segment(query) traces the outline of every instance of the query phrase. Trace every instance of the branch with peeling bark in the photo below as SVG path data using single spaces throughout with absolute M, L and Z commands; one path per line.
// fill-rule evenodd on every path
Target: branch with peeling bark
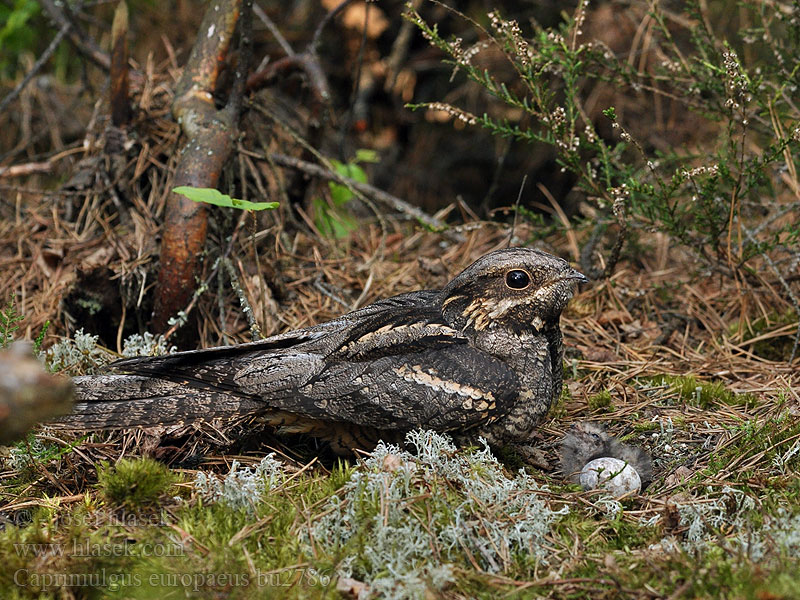
M 221 109 L 216 108 L 213 96 L 220 70 L 230 50 L 242 11 L 252 10 L 252 2 L 248 0 L 217 0 L 208 7 L 196 41 L 182 76 L 177 85 L 171 113 L 181 126 L 186 142 L 181 150 L 172 186 L 216 187 L 223 167 L 229 156 L 236 136 L 241 100 L 234 96 L 241 93 L 243 86 L 235 85 L 227 104 Z M 169 320 L 187 305 L 194 292 L 201 265 L 201 258 L 205 245 L 208 224 L 207 205 L 194 202 L 178 194 L 170 193 L 167 202 L 160 257 L 160 267 L 152 326 L 157 331 L 165 331 Z M 239 67 L 242 71 L 247 67 L 240 62 Z M 247 14 L 242 18 L 249 19 L 251 15 Z
M 127 3 L 123 1 L 119 3 L 115 12 L 112 27 L 112 46 L 110 72 L 110 98 L 112 121 L 113 126 L 120 128 L 127 126 L 131 115 L 129 97 L 128 48 L 127 44 L 128 24 L 129 17 Z
M 249 13 L 252 9 L 247 0 L 218 0 L 207 10 L 196 42 L 182 77 L 178 83 L 172 109 L 173 116 L 181 125 L 186 141 L 181 151 L 173 186 L 217 187 L 222 168 L 231 152 L 236 135 L 243 90 L 252 88 L 254 81 L 252 77 L 245 83 L 245 69 L 249 56 L 247 50 Z M 167 202 L 152 329 L 159 331 L 167 329 L 170 318 L 175 316 L 191 302 L 198 281 L 208 225 L 207 206 L 171 193 Z M 278 164 L 341 183 L 356 191 L 367 202 L 366 196 L 433 229 L 442 230 L 445 237 L 460 239 L 461 235 L 446 230 L 446 224 L 401 200 L 369 185 L 356 182 L 314 164 L 279 154 L 272 154 L 269 158 Z M 292 54 L 270 66 L 272 73 L 300 64 L 308 74 L 320 105 L 328 100 L 327 82 L 315 56 L 321 25 L 308 49 L 302 54 Z M 230 52 L 237 26 L 242 27 L 240 39 L 243 43 L 236 80 L 226 106 L 219 109 L 215 106 L 213 95 L 221 67 Z M 337 14 L 335 9 L 322 24 L 329 22 Z

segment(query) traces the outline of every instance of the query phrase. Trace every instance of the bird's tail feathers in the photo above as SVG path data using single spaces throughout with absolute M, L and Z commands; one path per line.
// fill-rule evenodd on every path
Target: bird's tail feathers
M 74 378 L 76 389 L 76 402 L 72 413 L 52 422 L 51 426 L 62 429 L 90 430 L 178 424 L 212 419 L 221 416 L 229 418 L 241 415 L 258 413 L 265 408 L 264 404 L 255 398 L 205 389 L 195 389 L 179 383 L 138 375 L 103 375 Z

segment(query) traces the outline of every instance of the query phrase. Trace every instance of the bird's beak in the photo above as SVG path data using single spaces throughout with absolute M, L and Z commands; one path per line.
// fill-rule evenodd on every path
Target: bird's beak
M 587 277 L 578 271 L 574 269 L 570 268 L 563 277 L 565 279 L 569 279 L 574 280 L 580 283 L 586 283 L 590 281 Z

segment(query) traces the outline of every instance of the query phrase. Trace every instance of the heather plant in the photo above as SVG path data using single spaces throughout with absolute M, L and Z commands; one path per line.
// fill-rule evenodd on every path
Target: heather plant
M 685 2 L 682 15 L 666 10 L 657 2 L 639 3 L 643 20 L 651 22 L 648 61 L 618 53 L 583 33 L 590 15 L 588 0 L 580 0 L 577 10 L 557 27 L 523 26 L 493 10 L 481 24 L 452 9 L 472 26 L 463 36 L 475 42 L 468 44 L 460 37 L 446 39 L 410 5 L 406 15 L 435 47 L 444 52 L 456 72 L 481 85 L 492 97 L 514 110 L 477 115 L 443 102 L 420 103 L 411 107 L 448 111 L 455 119 L 516 140 L 545 143 L 554 149 L 559 167 L 575 176 L 576 184 L 599 215 L 600 228 L 616 222 L 616 236 L 603 275 L 610 276 L 626 238 L 639 232 L 661 231 L 695 252 L 706 265 L 728 274 L 741 274 L 754 256 L 772 253 L 764 259 L 778 276 L 797 313 L 797 301 L 782 276 L 797 262 L 798 220 L 800 193 L 796 168 L 800 137 L 800 111 L 794 99 L 800 79 L 800 22 L 796 10 L 761 0 L 740 1 L 741 28 L 724 34 L 709 26 L 708 6 L 699 2 Z M 613 105 L 603 106 L 602 115 L 588 116 L 585 98 L 599 84 L 651 104 L 656 97 L 685 106 L 684 114 L 712 134 L 692 149 L 675 147 L 665 151 L 639 141 Z M 475 58 L 489 48 L 501 51 L 513 71 L 512 81 L 504 74 L 477 65 L 495 64 Z
M 15 302 L 15 297 L 12 295 L 4 307 L 0 308 L 0 348 L 5 348 L 14 341 L 15 332 L 19 329 L 19 322 L 25 319 L 23 316 L 17 313 Z

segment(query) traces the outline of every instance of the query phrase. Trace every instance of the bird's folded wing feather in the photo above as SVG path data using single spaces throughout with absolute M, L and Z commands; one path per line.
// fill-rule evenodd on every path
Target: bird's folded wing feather
M 270 405 L 311 417 L 342 421 L 383 429 L 405 430 L 417 427 L 426 427 L 441 430 L 464 430 L 502 415 L 520 391 L 517 376 L 501 362 L 469 346 L 442 345 L 418 352 L 392 356 L 382 356 L 375 360 L 356 363 L 331 363 L 312 381 L 300 388 L 296 394 L 270 401 Z
M 179 353 L 167 356 L 126 359 L 111 365 L 120 374 L 78 379 L 78 403 L 76 413 L 66 418 L 68 425 L 92 427 L 143 425 L 281 409 L 317 419 L 348 422 L 377 428 L 398 429 L 426 426 L 442 429 L 467 428 L 503 413 L 505 407 L 519 392 L 518 376 L 503 362 L 469 345 L 462 335 L 442 322 L 434 290 L 392 297 L 326 323 L 247 344 Z
M 444 429 L 462 429 L 484 422 L 503 413 L 508 405 L 519 393 L 519 378 L 505 363 L 469 345 L 461 333 L 442 323 L 437 307 L 416 307 L 412 310 L 400 309 L 382 311 L 358 322 L 324 357 L 319 357 L 313 376 L 302 380 L 296 379 L 294 388 L 283 392 L 274 388 L 274 378 L 292 370 L 288 368 L 278 369 L 274 360 L 252 361 L 238 372 L 236 379 L 239 388 L 264 398 L 269 406 L 315 418 L 349 422 L 381 429 L 407 429 L 422 426 Z M 314 357 L 306 356 L 301 360 L 312 361 Z M 292 357 L 283 358 L 290 363 Z

